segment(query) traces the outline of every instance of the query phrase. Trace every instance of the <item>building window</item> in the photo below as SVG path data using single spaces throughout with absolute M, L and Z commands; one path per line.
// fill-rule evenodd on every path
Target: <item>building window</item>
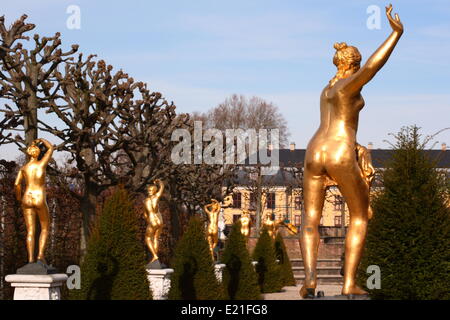
M 336 215 L 334 218 L 334 225 L 337 226 L 342 226 L 341 221 L 341 217 L 340 215 Z
M 241 215 L 239 214 L 234 214 L 233 217 L 233 223 L 234 223 L 240 219 L 241 217 Z
M 335 212 L 336 211 L 340 211 L 342 210 L 344 205 L 345 205 L 343 197 L 339 195 L 335 195 L 334 197 L 334 201 L 333 203 Z
M 233 203 L 232 207 L 235 208 L 241 208 L 242 206 L 242 194 L 239 192 L 235 192 L 237 193 L 233 193 Z
M 298 227 L 301 225 L 301 215 L 295 215 L 294 218 L 294 225 Z
M 302 199 L 300 196 L 296 196 L 294 200 L 295 211 L 296 210 L 300 210 L 301 212 L 302 208 L 302 204 L 303 206 Z
M 267 194 L 267 208 L 270 209 L 275 209 L 275 193 L 272 192 Z

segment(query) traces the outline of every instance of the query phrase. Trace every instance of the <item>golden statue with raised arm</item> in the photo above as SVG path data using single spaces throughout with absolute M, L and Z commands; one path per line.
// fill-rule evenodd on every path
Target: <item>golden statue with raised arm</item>
M 207 238 L 213 260 L 214 260 L 214 249 L 218 243 L 218 231 L 219 233 L 218 223 L 219 215 L 221 207 L 226 207 L 232 205 L 233 199 L 231 195 L 225 197 L 222 203 L 221 203 L 215 199 L 211 199 L 211 203 L 204 206 L 204 211 L 208 214 L 209 222 L 207 230 Z
M 159 200 L 163 193 L 164 189 L 164 184 L 160 179 L 156 179 L 154 184 L 147 187 L 148 195 L 144 202 L 144 216 L 147 222 L 147 227 L 145 236 L 145 240 L 146 244 L 152 255 L 151 263 L 158 260 L 159 238 L 162 230 L 163 224 L 163 220 L 161 215 L 159 211 Z M 159 190 L 157 185 L 155 184 L 159 184 Z
M 305 155 L 304 180 L 303 185 L 305 204 L 305 215 L 300 237 L 300 241 L 305 270 L 305 281 L 300 291 L 302 297 L 313 297 L 317 282 L 316 266 L 318 253 L 319 237 L 318 227 L 322 213 L 327 182 L 335 181 L 349 208 L 350 220 L 345 246 L 344 283 L 342 290 L 342 295 L 359 294 L 367 294 L 355 284 L 356 274 L 363 250 L 367 231 L 368 220 L 371 213 L 369 208 L 370 166 L 365 159 L 358 159 L 358 154 L 364 156 L 363 149 L 358 150 L 356 139 L 359 112 L 364 107 L 364 101 L 361 95 L 362 87 L 369 82 L 387 61 L 403 32 L 403 26 L 398 15 L 391 16 L 392 4 L 386 10 L 386 15 L 393 30 L 387 39 L 375 52 L 361 68 L 361 56 L 357 48 L 339 42 L 334 45 L 336 51 L 333 61 L 337 68 L 337 74 L 324 89 L 320 98 L 320 126 L 310 141 Z
M 36 215 L 40 223 L 40 230 L 37 260 L 45 264 L 45 250 L 49 233 L 50 221 L 49 211 L 46 200 L 46 190 L 45 185 L 47 165 L 51 158 L 54 150 L 54 146 L 46 140 L 41 138 L 36 140 L 27 148 L 26 152 L 29 157 L 28 161 L 20 170 L 15 181 L 15 188 L 16 198 L 21 204 L 27 231 L 26 245 L 28 254 L 28 263 L 36 263 L 35 254 Z M 41 151 L 38 144 L 43 143 L 47 150 L 39 161 Z M 22 191 L 21 187 L 23 178 L 25 181 L 25 189 L 22 196 Z

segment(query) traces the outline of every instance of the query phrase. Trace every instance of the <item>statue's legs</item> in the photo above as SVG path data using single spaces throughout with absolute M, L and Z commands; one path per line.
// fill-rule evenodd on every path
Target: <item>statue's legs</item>
M 325 198 L 325 185 L 326 177 L 323 175 L 313 175 L 306 167 L 304 178 L 304 196 L 305 212 L 302 223 L 300 239 L 300 244 L 305 270 L 305 281 L 301 290 L 300 291 L 300 295 L 304 298 L 309 294 L 313 294 L 317 284 L 317 274 L 316 270 L 318 249 L 320 239 L 318 227 L 319 225 Z
M 50 223 L 50 219 L 49 210 L 46 203 L 44 202 L 42 207 L 36 209 L 39 218 L 41 230 L 40 229 L 39 244 L 37 260 L 41 260 L 42 262 L 46 263 L 45 258 L 45 250 L 47 242 L 49 230 Z
M 154 241 L 153 241 L 155 234 L 155 230 L 152 226 L 148 226 L 146 230 L 145 241 L 147 246 L 152 254 L 152 259 L 150 262 L 150 263 L 157 260 L 158 259 L 157 252 L 154 247 Z
M 153 247 L 156 253 L 160 252 L 159 251 L 159 240 L 161 232 L 162 226 L 160 225 L 158 225 L 154 234 L 153 241 Z
M 214 232 L 209 232 L 208 235 L 208 241 L 212 258 L 214 261 L 214 248 L 216 247 L 218 240 L 218 234 Z
M 35 218 L 36 214 L 33 208 L 22 208 L 23 213 L 27 231 L 26 244 L 28 255 L 28 262 L 31 263 L 35 262 L 34 255 L 35 244 L 36 220 Z
M 345 243 L 344 285 L 342 290 L 342 294 L 366 294 L 367 292 L 363 290 L 356 285 L 356 273 L 362 256 L 367 230 L 369 207 L 369 188 L 362 175 L 359 166 L 355 160 L 344 167 L 340 166 L 327 168 L 327 170 L 334 180 L 337 182 L 339 190 L 344 197 L 349 209 L 350 221 Z

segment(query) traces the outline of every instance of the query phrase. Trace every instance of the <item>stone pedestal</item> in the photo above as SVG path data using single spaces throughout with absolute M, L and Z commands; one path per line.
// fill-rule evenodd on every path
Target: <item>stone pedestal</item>
M 214 265 L 215 271 L 214 269 L 216 277 L 219 281 L 220 282 L 222 282 L 223 275 L 223 271 L 226 266 L 225 264 L 216 264 Z
M 370 297 L 367 295 L 337 295 L 333 296 L 326 296 L 312 298 L 315 300 L 370 300 Z
M 171 282 L 170 278 L 174 270 L 172 269 L 147 269 L 147 275 L 154 300 L 167 300 Z
M 6 282 L 9 282 L 14 289 L 14 300 L 60 300 L 61 298 L 60 288 L 66 281 L 68 277 L 66 274 L 31 275 L 29 274 L 12 274 L 5 277 Z

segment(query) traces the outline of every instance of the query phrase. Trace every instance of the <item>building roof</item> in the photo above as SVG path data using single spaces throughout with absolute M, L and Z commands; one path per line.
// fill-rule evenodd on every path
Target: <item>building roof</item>
M 280 166 L 286 167 L 298 165 L 302 165 L 305 157 L 306 149 L 297 149 L 293 150 L 287 149 L 280 149 L 279 154 Z M 370 151 L 374 168 L 381 168 L 385 167 L 385 162 L 389 160 L 392 156 L 394 150 L 388 149 L 371 149 Z M 438 168 L 450 168 L 450 150 L 425 150 L 426 154 L 431 158 L 429 159 L 436 160 Z

